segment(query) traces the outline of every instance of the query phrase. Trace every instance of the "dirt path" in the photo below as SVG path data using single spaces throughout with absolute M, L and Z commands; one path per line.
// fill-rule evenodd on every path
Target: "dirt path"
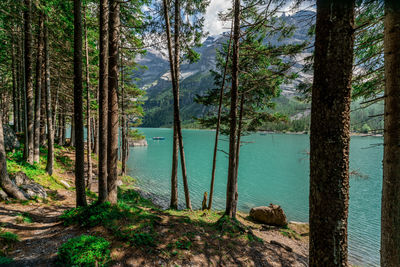
M 59 217 L 64 210 L 74 206 L 74 192 L 67 190 L 59 190 L 57 196 L 59 199 L 55 204 L 49 205 L 42 203 L 30 203 L 26 205 L 18 204 L 8 204 L 0 203 L 0 216 L 1 228 L 7 231 L 17 234 L 20 239 L 9 256 L 14 259 L 13 263 L 7 266 L 52 266 L 56 257 L 57 250 L 60 245 L 70 238 L 78 235 L 83 232 L 75 227 L 65 227 L 59 219 Z M 31 218 L 31 223 L 21 221 L 22 216 Z

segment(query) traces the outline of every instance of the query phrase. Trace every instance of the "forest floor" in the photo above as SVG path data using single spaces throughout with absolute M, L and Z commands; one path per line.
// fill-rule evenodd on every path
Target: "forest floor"
M 51 180 L 43 174 L 36 180 L 48 188 L 48 200 L 0 202 L 0 232 L 10 232 L 18 235 L 20 241 L 0 248 L 13 261 L 3 266 L 56 266 L 58 248 L 69 239 L 84 234 L 105 237 L 111 244 L 111 261 L 109 266 L 308 266 L 308 225 L 301 223 L 291 223 L 285 228 L 278 228 L 255 223 L 245 213 L 239 213 L 237 224 L 221 219 L 222 213 L 217 211 L 162 210 L 149 200 L 142 198 L 131 184 L 133 180 L 125 177 L 121 178 L 125 183 L 119 191 L 119 203 L 117 207 L 106 207 L 95 214 L 91 206 L 82 212 L 81 217 L 65 216 L 64 220 L 59 217 L 70 209 L 75 207 L 74 175 L 73 168 L 74 155 L 73 150 L 60 148 L 56 156 L 56 171 Z M 88 192 L 89 204 L 97 198 L 95 192 Z M 11 171 L 17 170 L 18 166 L 9 161 Z M 70 188 L 64 188 L 62 180 L 70 184 Z M 96 174 L 96 165 L 93 172 Z

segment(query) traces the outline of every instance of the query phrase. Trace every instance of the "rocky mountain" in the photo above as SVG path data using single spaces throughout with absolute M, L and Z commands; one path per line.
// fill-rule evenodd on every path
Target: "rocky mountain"
M 146 96 L 144 108 L 146 114 L 143 120 L 143 127 L 167 127 L 171 126 L 173 121 L 172 110 L 173 98 L 171 88 L 171 83 L 169 69 L 169 63 L 166 54 L 159 50 L 155 49 L 149 49 L 146 55 L 138 58 L 138 64 L 147 66 L 147 70 L 140 70 L 133 75 L 140 79 L 138 86 L 146 91 Z M 227 33 L 215 36 L 209 36 L 197 50 L 201 57 L 199 61 L 193 64 L 183 63 L 181 67 L 181 73 L 180 80 L 181 84 L 180 95 L 181 114 L 184 125 L 193 122 L 193 118 L 198 116 L 205 112 L 204 107 L 193 102 L 194 95 L 203 93 L 209 89 L 213 88 L 213 79 L 209 70 L 215 69 L 215 62 L 216 50 L 229 38 Z M 315 15 L 314 11 L 300 11 L 290 16 L 282 15 L 282 17 L 288 25 L 296 25 L 296 29 L 292 37 L 282 40 L 274 39 L 265 41 L 275 45 L 280 44 L 299 43 L 309 39 L 308 31 L 313 22 Z M 301 72 L 304 62 L 304 57 L 309 56 L 311 51 L 308 51 L 298 56 L 297 61 L 292 71 L 299 72 L 300 76 L 291 84 L 282 86 L 282 95 L 286 97 L 291 96 L 295 93 L 294 87 L 302 80 L 311 79 L 310 75 Z

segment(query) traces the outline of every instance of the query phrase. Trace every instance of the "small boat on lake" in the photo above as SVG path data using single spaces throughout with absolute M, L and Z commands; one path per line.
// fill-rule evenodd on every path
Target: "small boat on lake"
M 165 137 L 154 137 L 151 139 L 156 140 L 165 140 Z

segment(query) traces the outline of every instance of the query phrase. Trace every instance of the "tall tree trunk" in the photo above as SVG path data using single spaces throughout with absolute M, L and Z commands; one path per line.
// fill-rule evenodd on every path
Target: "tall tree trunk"
M 126 134 L 127 130 L 126 127 L 125 106 L 124 108 L 125 103 L 124 99 L 125 97 L 124 76 L 124 71 L 123 56 L 121 52 L 120 63 L 121 61 L 121 79 L 120 83 L 121 87 L 121 97 L 120 95 L 121 101 L 121 130 L 121 160 L 122 164 L 121 169 L 121 175 L 124 176 L 126 175 L 126 148 L 127 150 L 126 143 Z
M 86 206 L 85 184 L 84 171 L 84 138 L 82 97 L 83 93 L 82 82 L 82 18 L 81 7 L 82 5 L 81 0 L 74 0 L 74 107 L 75 141 L 75 176 L 76 198 L 76 206 Z
M 16 133 L 18 130 L 18 124 L 17 120 L 18 116 L 17 101 L 17 86 L 16 67 L 15 47 L 14 36 L 14 34 L 12 33 L 11 47 L 12 51 L 11 50 L 11 55 L 12 67 L 11 65 L 12 71 L 12 83 L 13 111 L 13 128 Z
M 310 210 L 309 214 L 310 228 L 310 266 L 348 266 L 347 257 L 347 228 L 349 189 L 349 158 L 351 86 L 353 59 L 354 31 L 354 13 L 355 1 L 318 0 L 317 8 L 314 72 L 314 78 L 312 90 L 311 126 L 310 143 Z
M 72 116 L 71 117 L 71 121 L 70 138 L 70 146 L 75 147 L 76 143 L 75 128 L 75 122 L 74 117 L 75 111 L 74 111 Z
M 100 204 L 106 201 L 108 192 L 107 185 L 107 131 L 108 115 L 107 111 L 108 107 L 108 15 L 108 0 L 100 0 L 100 17 L 99 21 L 100 35 L 100 47 L 99 70 L 99 134 L 98 139 L 99 145 L 98 158 L 99 156 L 98 165 L 99 195 L 98 200 Z
M 231 47 L 232 37 L 233 25 L 231 27 L 230 37 L 228 45 L 227 55 L 226 56 L 223 76 L 219 97 L 219 101 L 217 119 L 214 148 L 213 154 L 212 171 L 211 179 L 210 192 L 209 198 L 208 209 L 212 209 L 213 194 L 214 188 L 215 177 L 216 165 L 217 154 L 218 148 L 219 136 L 221 119 L 222 103 L 225 84 L 228 65 Z M 232 22 L 233 23 L 233 19 Z
M 40 152 L 39 148 L 40 144 L 40 131 L 41 109 L 41 102 L 42 94 L 41 96 L 42 88 L 42 73 L 43 51 L 43 35 L 42 37 L 43 31 L 43 16 L 40 12 L 39 17 L 39 21 L 37 39 L 37 50 L 36 71 L 36 75 L 35 98 L 35 103 L 34 126 L 34 153 L 33 158 L 34 162 L 39 162 L 40 158 Z
M 46 127 L 47 122 L 46 121 L 46 97 L 45 99 L 46 93 L 45 89 L 46 91 L 45 83 L 46 85 L 45 70 L 45 58 L 43 59 L 42 70 L 42 77 L 41 96 L 41 100 L 40 129 L 40 146 L 44 146 L 45 145 L 47 140 Z
M 120 4 L 118 0 L 110 0 L 109 21 L 109 53 L 108 99 L 108 147 L 107 145 L 108 153 L 107 157 L 108 163 L 107 167 L 108 169 L 108 178 L 107 182 L 108 196 L 108 201 L 113 204 L 117 204 L 117 186 L 118 172 L 117 168 L 118 158 L 118 134 L 119 130 L 118 125 L 118 97 L 117 93 L 118 87 L 118 58 L 119 35 L 120 23 Z
M 63 114 L 62 115 L 62 119 L 61 136 L 61 145 L 65 145 L 66 141 L 66 117 L 65 113 Z
M 173 148 L 172 163 L 171 184 L 171 195 L 170 208 L 173 209 L 178 209 L 178 178 L 177 174 L 178 168 L 178 156 L 179 152 L 178 141 L 178 137 L 175 123 L 174 121 L 173 132 Z M 174 119 L 175 117 L 175 109 L 174 111 Z
M 92 149 L 94 154 L 98 154 L 98 141 L 97 143 L 98 137 L 98 126 L 97 121 L 94 115 L 92 118 L 92 124 L 91 122 L 92 128 L 92 132 L 93 140 Z
M 33 95 L 32 70 L 32 44 L 31 21 L 31 0 L 24 0 L 25 6 L 24 14 L 24 18 L 25 48 L 24 54 L 25 62 L 25 111 L 26 115 L 25 119 L 26 129 L 25 133 L 26 139 L 26 151 L 25 158 L 29 164 L 33 164 L 34 160 L 34 145 L 33 141 L 34 137 L 34 133 L 33 129 L 34 125 Z
M 240 99 L 240 110 L 239 117 L 237 134 L 236 151 L 236 164 L 235 177 L 236 181 L 238 180 L 239 160 L 240 151 L 241 145 L 241 140 L 243 123 L 244 103 L 245 99 L 245 95 L 243 94 Z M 237 189 L 235 195 L 234 214 L 236 214 L 237 209 L 238 195 Z
M 53 116 L 52 120 L 53 124 L 53 131 L 57 131 L 57 132 L 53 134 L 58 137 L 56 138 L 59 139 L 60 134 L 59 129 L 60 128 L 56 126 L 57 124 L 57 117 L 59 105 L 59 92 L 61 84 L 60 79 L 60 73 L 58 74 L 57 85 L 55 95 L 54 103 Z M 58 125 L 60 125 L 60 121 L 59 120 Z M 61 118 L 59 114 L 59 119 Z
M 237 191 L 236 166 L 237 162 L 236 161 L 236 144 L 237 122 L 238 89 L 239 83 L 238 79 L 239 59 L 239 46 L 240 24 L 240 0 L 234 0 L 234 19 L 233 42 L 232 67 L 232 81 L 231 96 L 230 119 L 229 155 L 228 178 L 227 184 L 227 188 L 226 207 L 225 214 L 231 218 L 236 218 L 236 200 L 235 202 Z
M 88 39 L 87 34 L 86 13 L 86 7 L 84 7 L 84 18 L 85 40 L 85 52 L 86 66 L 85 64 L 86 72 L 86 92 L 87 112 L 86 116 L 87 122 L 87 162 L 88 166 L 87 173 L 87 187 L 90 191 L 91 190 L 92 180 L 92 169 L 91 148 L 91 129 L 90 96 L 90 83 L 89 62 L 89 56 Z
M 179 0 L 176 0 L 174 8 L 175 12 L 175 33 L 174 37 L 175 53 L 172 53 L 172 48 L 171 31 L 168 10 L 168 6 L 167 1 L 163 0 L 164 12 L 164 17 L 166 24 L 166 31 L 167 35 L 168 49 L 170 65 L 172 82 L 174 102 L 174 128 L 176 128 L 177 141 L 178 141 L 181 158 L 181 163 L 185 196 L 186 207 L 191 210 L 191 205 L 189 192 L 187 179 L 185 159 L 181 129 L 180 117 L 179 110 L 179 81 L 178 83 L 179 75 L 179 59 L 180 51 L 179 47 L 180 43 L 179 37 L 180 23 L 180 13 L 179 15 L 180 5 Z
M 1 110 L 0 112 L 0 186 L 7 194 L 8 195 L 14 198 L 22 200 L 26 200 L 26 197 L 24 195 L 18 188 L 10 179 L 7 170 L 7 165 L 5 149 L 4 143 L 4 139 L 3 124 L 2 119 L 3 115 Z
M 45 70 L 45 90 L 46 110 L 47 132 L 47 144 L 48 148 L 47 153 L 47 159 L 46 170 L 50 177 L 53 173 L 54 151 L 54 143 L 53 118 L 51 101 L 50 76 L 50 69 L 49 50 L 48 27 L 46 22 L 44 29 L 44 40 Z M 47 17 L 46 20 L 47 23 Z
M 22 60 L 19 56 L 16 62 L 17 64 L 16 69 L 17 93 L 16 100 L 17 107 L 16 105 L 17 111 L 17 132 L 21 132 L 22 130 L 22 124 L 21 107 L 22 109 L 21 100 L 21 95 L 23 91 L 23 81 L 22 83 L 23 78 L 22 71 L 21 72 L 22 64 Z M 22 55 L 20 42 L 18 39 L 17 46 L 17 52 L 21 55 Z
M 182 134 L 181 125 L 180 115 L 179 94 L 179 89 L 180 67 L 180 23 L 181 19 L 180 14 L 180 0 L 175 0 L 175 22 L 174 26 L 175 30 L 174 34 L 175 58 L 174 62 L 175 64 L 175 84 L 176 82 L 175 91 L 174 103 L 175 109 L 175 120 L 178 139 L 180 154 L 182 173 L 183 183 L 185 196 L 186 208 L 188 209 L 192 209 L 189 190 L 187 174 Z
M 63 145 L 62 142 L 62 115 L 60 111 L 59 110 L 58 119 L 58 145 L 62 146 Z
M 400 146 L 399 148 L 400 140 L 400 2 L 393 0 L 385 0 L 384 39 L 385 84 L 384 140 L 383 173 L 382 203 L 381 218 L 381 267 L 391 267 L 400 266 Z

